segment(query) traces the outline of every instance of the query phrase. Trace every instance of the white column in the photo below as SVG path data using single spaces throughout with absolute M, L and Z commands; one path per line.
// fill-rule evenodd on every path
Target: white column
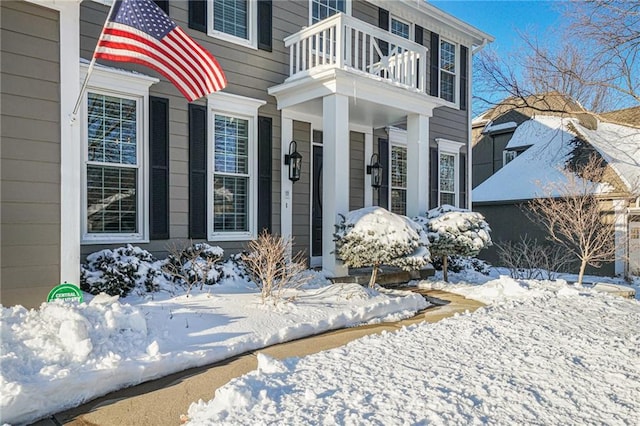
M 406 196 L 407 204 L 406 212 L 408 217 L 413 217 L 419 215 L 424 215 L 428 208 L 429 184 L 429 117 L 417 114 L 410 114 L 407 118 L 407 192 Z
M 364 195 L 364 207 L 373 206 L 373 189 L 371 185 L 371 175 L 366 173 L 367 166 L 369 166 L 372 154 L 373 154 L 373 135 L 372 130 L 364 133 L 364 160 L 365 164 Z
M 289 166 L 284 164 L 284 157 L 288 152 L 290 143 L 293 139 L 293 120 L 287 117 L 283 109 L 281 123 L 281 154 L 280 158 L 281 170 L 281 221 L 280 232 L 283 237 L 287 238 L 292 236 L 292 211 L 293 183 L 289 179 Z
M 615 256 L 614 270 L 616 275 L 624 276 L 628 275 L 629 269 L 629 258 L 627 249 L 629 240 L 627 231 L 628 227 L 627 200 L 613 200 L 614 216 L 615 226 L 614 230 Z
M 60 195 L 61 207 L 60 228 L 60 281 L 80 285 L 80 272 L 81 210 L 81 170 L 83 166 L 82 158 L 81 129 L 81 123 L 72 121 L 72 114 L 80 88 L 80 63 L 79 32 L 80 6 L 79 1 L 57 3 L 52 6 L 60 10 L 60 76 L 61 112 Z
M 335 244 L 333 240 L 333 233 L 340 214 L 346 215 L 349 210 L 349 99 L 346 95 L 333 94 L 323 97 L 323 232 L 322 238 L 323 250 L 322 266 L 324 273 L 331 277 L 339 277 L 348 275 L 348 269 L 334 256 Z

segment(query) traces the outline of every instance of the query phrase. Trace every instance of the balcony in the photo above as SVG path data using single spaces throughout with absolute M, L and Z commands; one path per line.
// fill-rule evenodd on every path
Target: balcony
M 426 66 L 428 60 L 426 47 L 344 14 L 340 13 L 304 29 L 286 38 L 284 42 L 290 53 L 289 76 L 285 83 L 312 76 L 317 73 L 329 69 L 339 69 L 382 81 L 409 90 L 427 94 Z

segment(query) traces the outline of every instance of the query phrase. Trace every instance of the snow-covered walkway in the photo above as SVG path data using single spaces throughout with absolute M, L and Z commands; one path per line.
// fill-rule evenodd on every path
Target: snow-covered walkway
M 280 362 L 265 356 L 260 357 L 258 370 L 233 381 L 217 391 L 215 400 L 193 404 L 189 411 L 191 424 L 340 424 L 346 425 L 455 424 L 636 424 L 640 404 L 640 305 L 637 301 L 570 288 L 560 284 L 516 281 L 503 277 L 475 289 L 459 290 L 473 296 L 474 290 L 495 301 L 495 305 L 434 323 L 409 327 L 395 333 L 366 337 L 343 347 L 299 359 L 293 358 Z

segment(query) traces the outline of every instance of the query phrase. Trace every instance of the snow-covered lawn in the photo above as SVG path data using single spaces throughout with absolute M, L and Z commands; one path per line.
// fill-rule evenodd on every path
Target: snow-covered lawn
M 423 324 L 406 328 L 398 332 L 366 337 L 339 348 L 308 356 L 277 361 L 261 354 L 258 370 L 230 382 L 218 390 L 213 401 L 193 403 L 189 410 L 190 424 L 340 424 L 344 425 L 465 424 L 578 424 L 637 425 L 640 411 L 640 302 L 568 285 L 564 282 L 518 281 L 503 276 L 476 287 L 460 283 L 450 286 L 441 282 L 422 282 L 420 286 L 445 288 L 492 304 L 474 312 L 451 317 L 434 324 Z
M 3 307 L 0 315 L 2 338 L 0 350 L 0 423 L 26 423 L 63 410 L 112 391 L 193 367 L 209 364 L 241 353 L 320 332 L 373 321 L 396 320 L 411 316 L 428 305 L 422 296 L 406 292 L 369 290 L 355 284 L 330 284 L 319 275 L 303 289 L 289 291 L 286 296 L 296 298 L 293 302 L 263 305 L 257 287 L 240 280 L 205 287 L 205 291 L 193 290 L 191 298 L 184 295 L 175 297 L 163 292 L 144 297 L 132 295 L 122 300 L 104 295 L 93 297 L 85 294 L 85 303 L 45 303 L 39 310 L 27 310 L 21 307 Z

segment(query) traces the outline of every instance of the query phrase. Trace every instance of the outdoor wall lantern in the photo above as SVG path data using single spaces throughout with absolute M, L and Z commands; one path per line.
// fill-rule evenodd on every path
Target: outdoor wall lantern
M 368 165 L 366 169 L 366 173 L 371 176 L 371 186 L 374 188 L 380 188 L 382 181 L 382 173 L 383 169 L 382 165 L 378 162 L 378 154 L 374 153 L 371 157 L 370 161 L 370 165 Z
M 285 165 L 289 165 L 289 179 L 294 183 L 300 179 L 301 173 L 302 159 L 302 155 L 297 152 L 297 145 L 296 141 L 291 141 L 289 147 L 289 153 L 285 154 L 284 161 Z

